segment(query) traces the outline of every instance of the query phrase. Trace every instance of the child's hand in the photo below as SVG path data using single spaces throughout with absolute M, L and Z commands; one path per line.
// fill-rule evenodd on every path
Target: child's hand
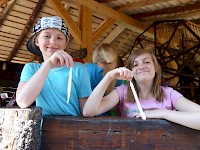
M 155 110 L 148 110 L 144 111 L 145 116 L 147 117 L 145 118 L 152 118 L 163 119 L 164 117 L 164 113 L 168 110 L 153 109 Z M 132 117 L 141 118 L 141 117 L 140 113 L 134 113 L 132 116 Z
M 70 68 L 71 67 L 74 65 L 73 59 L 68 53 L 63 50 L 59 50 L 55 52 L 49 59 L 50 59 L 52 68 L 56 67 L 60 67 L 65 65 Z
M 117 68 L 115 69 L 110 71 L 109 74 L 111 78 L 121 80 L 130 80 L 128 81 L 132 80 L 133 76 L 133 72 L 125 67 L 119 67 L 121 68 Z

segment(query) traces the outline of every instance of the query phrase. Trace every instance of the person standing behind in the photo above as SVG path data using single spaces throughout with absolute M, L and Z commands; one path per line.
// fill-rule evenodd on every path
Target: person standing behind
M 106 43 L 102 43 L 101 45 L 94 50 L 92 54 L 92 58 L 93 62 L 91 63 L 86 63 L 84 64 L 86 67 L 90 77 L 91 86 L 92 90 L 94 89 L 103 78 L 104 76 L 107 72 L 116 68 L 119 67 L 119 62 L 120 60 L 118 55 L 116 51 L 112 45 Z M 116 85 L 121 85 L 122 83 L 122 81 L 118 80 L 113 80 L 108 87 L 106 94 L 113 90 Z
M 42 107 L 42 115 L 70 115 L 77 116 L 82 115 L 82 111 L 84 104 L 91 92 L 90 82 L 88 73 L 84 65 L 74 62 L 72 58 L 65 50 L 69 42 L 70 34 L 66 25 L 63 19 L 57 16 L 51 17 L 43 17 L 34 25 L 33 29 L 34 33 L 27 43 L 27 49 L 34 54 L 38 55 L 42 55 L 44 61 L 41 64 L 37 63 L 27 63 L 24 67 L 22 71 L 16 94 L 16 101 L 19 107 L 24 108 L 29 107 L 36 100 L 36 106 Z
M 127 68 L 124 67 L 115 69 L 108 72 L 105 76 L 92 92 L 84 106 L 83 111 L 83 115 L 86 117 L 92 117 L 98 115 L 107 111 L 118 105 L 121 112 L 121 116 L 128 117 L 141 117 L 139 111 L 129 84 L 117 87 L 111 92 L 108 95 L 104 96 L 106 90 L 109 84 L 112 80 L 117 79 L 127 80 L 133 82 L 137 92 L 138 97 L 145 114 L 146 118 L 152 118 L 165 119 L 172 122 L 194 129 L 200 130 L 200 105 L 193 102 L 184 97 L 182 94 L 170 87 L 165 86 L 161 86 L 161 69 L 157 61 L 155 56 L 152 51 L 143 49 L 136 49 L 138 50 L 133 50 L 128 59 L 127 64 Z
M 95 49 L 92 56 L 93 63 L 86 63 L 84 64 L 86 67 L 90 77 L 91 86 L 92 90 L 96 87 L 103 78 L 107 72 L 116 68 L 120 66 L 118 65 L 122 65 L 119 57 L 116 50 L 115 49 L 112 45 L 105 43 L 103 43 Z M 116 86 L 118 86 L 122 84 L 122 80 L 113 80 L 109 85 L 105 93 L 105 95 L 111 92 L 115 87 Z M 109 111 L 102 114 L 100 115 L 107 116 L 118 116 L 119 114 L 119 110 L 116 108 L 111 109 L 113 110 L 109 110 Z

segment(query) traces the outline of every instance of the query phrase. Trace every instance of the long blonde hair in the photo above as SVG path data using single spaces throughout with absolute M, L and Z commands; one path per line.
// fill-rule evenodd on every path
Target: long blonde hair
M 151 91 L 153 95 L 156 99 L 156 100 L 161 101 L 163 100 L 164 94 L 161 88 L 161 68 L 154 54 L 153 55 L 153 51 L 146 49 L 135 49 L 137 50 L 133 50 L 128 59 L 127 64 L 127 68 L 131 70 L 132 70 L 134 64 L 134 60 L 139 56 L 145 54 L 150 54 L 151 56 L 151 58 L 154 64 L 155 70 L 155 76 L 153 81 L 153 85 Z M 130 87 L 128 83 L 128 90 L 127 94 L 128 98 L 132 99 L 134 100 L 132 92 Z M 141 92 L 140 91 L 139 87 L 138 87 L 136 82 L 134 78 L 133 77 L 132 81 L 136 89 L 137 93 Z
M 93 63 L 103 62 L 106 63 L 106 67 L 104 69 L 104 75 L 111 70 L 116 69 L 114 68 L 118 67 L 119 59 L 118 53 L 117 52 L 113 46 L 109 44 L 105 43 L 103 43 L 93 51 L 92 60 L 93 58 Z M 106 92 L 106 94 L 110 93 L 114 88 L 116 84 L 116 80 L 113 80 L 110 84 Z

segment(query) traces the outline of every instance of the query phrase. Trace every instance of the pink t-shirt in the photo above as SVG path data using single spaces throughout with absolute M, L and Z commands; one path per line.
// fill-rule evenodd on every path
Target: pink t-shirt
M 144 110 L 153 109 L 170 110 L 174 110 L 175 108 L 176 101 L 183 95 L 170 87 L 162 87 L 161 85 L 161 87 L 164 92 L 164 98 L 162 102 L 157 101 L 155 98 L 154 98 L 147 100 L 139 99 L 141 104 L 141 106 L 143 109 Z M 127 85 L 122 85 L 117 87 L 116 88 L 116 89 L 119 95 L 119 98 L 120 102 L 118 106 L 119 106 L 121 112 L 121 116 L 128 117 L 129 117 L 135 112 L 139 112 L 136 102 L 129 102 L 126 97 L 127 89 Z

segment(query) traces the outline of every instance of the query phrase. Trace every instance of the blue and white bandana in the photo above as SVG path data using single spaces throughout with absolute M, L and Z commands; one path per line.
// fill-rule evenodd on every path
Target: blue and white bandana
M 64 34 L 69 41 L 70 35 L 69 31 L 63 19 L 57 16 L 52 16 L 54 17 L 42 17 L 42 18 L 38 20 L 38 22 L 34 25 L 33 30 L 34 33 L 32 34 L 34 35 L 42 30 L 50 28 L 55 28 L 59 30 L 64 33 Z

